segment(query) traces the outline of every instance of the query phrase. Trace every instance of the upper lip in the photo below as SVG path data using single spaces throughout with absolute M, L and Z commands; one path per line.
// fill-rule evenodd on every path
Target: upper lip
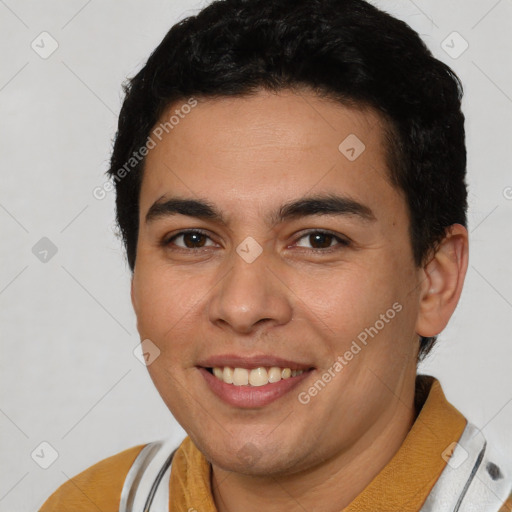
M 243 356 L 230 354 L 212 356 L 198 362 L 197 366 L 208 368 L 229 366 L 235 368 L 235 367 L 251 369 L 261 367 L 274 367 L 289 368 L 292 370 L 307 370 L 313 367 L 312 365 L 289 360 L 271 355 L 251 355 Z

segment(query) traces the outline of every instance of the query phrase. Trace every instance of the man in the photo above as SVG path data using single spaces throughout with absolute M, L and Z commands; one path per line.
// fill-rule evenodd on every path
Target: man
M 41 508 L 42 512 L 67 510 L 278 511 L 511 511 L 512 479 L 480 432 L 446 401 L 439 380 L 417 373 L 417 364 L 431 349 L 455 309 L 462 290 L 468 259 L 466 208 L 464 118 L 459 107 L 463 89 L 454 73 L 432 55 L 410 27 L 361 0 L 220 0 L 174 26 L 127 88 L 109 173 L 116 185 L 117 218 L 132 273 L 132 301 L 152 380 L 168 407 L 188 435 L 178 448 L 162 441 L 134 447 L 96 464 L 59 488 Z

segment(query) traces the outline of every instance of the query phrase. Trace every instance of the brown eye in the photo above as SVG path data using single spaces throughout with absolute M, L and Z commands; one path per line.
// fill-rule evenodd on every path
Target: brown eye
M 327 249 L 336 248 L 336 243 L 333 246 L 333 241 L 336 242 L 341 246 L 348 246 L 350 242 L 329 232 L 325 231 L 312 231 L 305 234 L 298 239 L 300 240 L 305 239 L 309 243 L 311 248 L 314 250 L 322 251 L 322 249 Z M 305 245 L 298 243 L 298 246 L 307 248 L 307 244 Z
M 311 244 L 314 248 L 326 248 L 330 247 L 334 237 L 333 235 L 322 233 L 318 233 L 314 234 L 307 235 L 309 236 L 309 240 Z
M 209 237 L 204 233 L 200 231 L 194 230 L 190 230 L 188 231 L 183 231 L 175 235 L 166 241 L 164 245 L 175 245 L 178 247 L 188 249 L 197 249 L 207 247 L 205 244 Z M 181 241 L 181 243 L 176 243 L 177 239 Z

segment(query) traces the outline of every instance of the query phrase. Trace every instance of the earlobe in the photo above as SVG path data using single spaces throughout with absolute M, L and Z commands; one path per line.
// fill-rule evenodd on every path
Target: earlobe
M 469 247 L 468 242 L 468 234 L 466 228 L 459 224 L 454 224 L 447 229 L 447 233 L 430 260 L 423 268 L 420 276 L 422 280 L 419 307 L 419 312 L 416 327 L 417 334 L 425 337 L 436 336 L 444 329 L 453 313 L 460 298 L 468 264 Z

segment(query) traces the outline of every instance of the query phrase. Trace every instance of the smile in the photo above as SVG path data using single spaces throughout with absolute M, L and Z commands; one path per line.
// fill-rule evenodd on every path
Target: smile
M 292 391 L 303 381 L 312 375 L 314 368 L 302 370 L 292 370 L 287 367 L 259 367 L 250 369 L 238 367 L 197 367 L 203 377 L 209 390 L 224 403 L 234 407 L 247 409 L 252 408 L 260 408 L 268 405 L 277 400 L 286 396 L 291 396 Z
M 302 374 L 304 370 L 292 370 L 289 368 L 283 368 L 275 366 L 271 367 L 261 367 L 250 369 L 239 367 L 234 368 L 226 366 L 224 367 L 215 367 L 209 369 L 217 378 L 227 384 L 238 386 L 246 385 L 258 387 L 271 383 L 276 383 L 283 379 L 288 379 Z

